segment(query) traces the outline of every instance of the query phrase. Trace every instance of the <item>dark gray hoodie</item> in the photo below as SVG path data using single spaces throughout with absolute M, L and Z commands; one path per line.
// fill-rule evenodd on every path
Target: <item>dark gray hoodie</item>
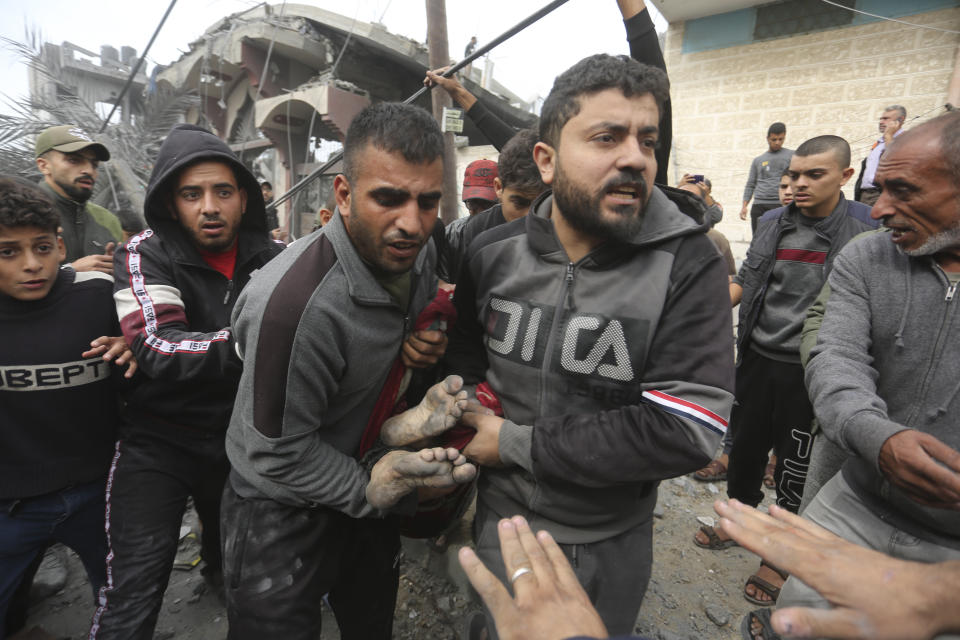
M 696 470 L 708 461 L 725 430 L 733 399 L 733 350 L 726 267 L 705 232 L 702 200 L 682 190 L 654 188 L 641 229 L 634 237 L 600 245 L 576 263 L 570 262 L 550 220 L 552 194 L 541 196 L 526 217 L 484 232 L 470 244 L 455 295 L 458 317 L 445 358 L 452 373 L 461 373 L 469 385 L 486 380 L 503 405 L 505 418 L 498 441 L 503 468 L 483 468 L 479 483 L 479 499 L 501 516 L 523 513 L 535 528 L 546 528 L 562 543 L 577 544 L 607 539 L 633 528 L 651 516 L 658 481 Z

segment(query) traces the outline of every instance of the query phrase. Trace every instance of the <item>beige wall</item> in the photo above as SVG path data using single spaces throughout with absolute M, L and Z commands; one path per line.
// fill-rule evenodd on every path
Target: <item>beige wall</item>
M 742 194 L 752 158 L 766 150 L 765 136 L 768 125 L 779 120 L 787 125 L 786 147 L 792 148 L 816 134 L 837 134 L 851 142 L 856 170 L 877 136 L 876 122 L 884 106 L 901 103 L 909 111 L 907 128 L 942 112 L 953 68 L 960 36 L 886 21 L 692 54 L 681 53 L 684 23 L 671 24 L 667 33 L 665 57 L 670 78 L 673 103 L 674 152 L 670 169 L 671 183 L 685 172 L 706 174 L 714 184 L 714 197 L 725 206 L 725 218 L 717 228 L 729 238 L 736 258 L 742 259 L 750 238 L 750 224 L 739 220 Z M 905 17 L 905 21 L 955 30 L 960 26 L 960 9 L 948 9 Z M 852 198 L 854 177 L 844 191 Z M 908 120 L 924 113 L 918 121 Z

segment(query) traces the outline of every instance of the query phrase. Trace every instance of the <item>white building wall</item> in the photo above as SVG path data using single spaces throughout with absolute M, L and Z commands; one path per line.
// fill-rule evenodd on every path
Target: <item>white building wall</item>
M 779 120 L 787 125 L 786 147 L 793 148 L 816 134 L 837 134 L 850 141 L 853 152 L 853 164 L 857 169 L 878 135 L 876 122 L 885 105 L 901 104 L 908 110 L 908 128 L 943 112 L 960 36 L 883 21 L 698 53 L 682 54 L 684 22 L 671 24 L 667 33 L 665 53 L 673 102 L 674 151 L 669 175 L 672 183 L 686 172 L 704 174 L 714 183 L 713 195 L 724 207 L 725 217 L 717 228 L 729 238 L 736 258 L 743 259 L 751 234 L 749 221 L 739 220 L 742 195 L 752 159 L 766 150 L 765 136 L 768 125 Z M 907 16 L 904 21 L 954 30 L 960 29 L 960 7 Z M 852 197 L 855 176 L 844 190 L 847 197 Z

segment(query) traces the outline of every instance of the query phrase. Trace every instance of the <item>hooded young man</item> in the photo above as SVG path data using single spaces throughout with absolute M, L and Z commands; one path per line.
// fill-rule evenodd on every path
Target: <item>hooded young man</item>
M 140 365 L 141 380 L 128 395 L 107 487 L 108 579 L 92 623 L 90 638 L 151 639 L 177 548 L 181 519 L 188 496 L 192 496 L 203 526 L 202 547 L 205 577 L 216 586 L 221 572 L 219 529 L 220 499 L 229 468 L 223 442 L 242 370 L 229 321 L 235 301 L 252 275 L 282 249 L 268 238 L 264 202 L 258 182 L 221 139 L 198 127 L 187 124 L 174 126 L 160 149 L 145 197 L 145 218 L 150 228 L 134 237 L 114 255 L 116 304 L 122 330 Z
M 732 403 L 733 354 L 724 262 L 705 235 L 702 200 L 654 186 L 661 107 L 669 94 L 664 72 L 624 57 L 597 55 L 584 59 L 559 76 L 543 108 L 535 157 L 543 179 L 554 190 L 536 200 L 527 216 L 479 235 L 468 249 L 455 296 L 459 318 L 446 355 L 450 368 L 472 385 L 484 380 L 499 398 L 505 418 L 468 412 L 464 420 L 478 431 L 463 453 L 485 467 L 480 475 L 475 535 L 478 555 L 504 579 L 531 580 L 529 568 L 507 560 L 504 574 L 496 534 L 498 520 L 521 512 L 535 529 L 547 529 L 560 544 L 612 635 L 631 632 L 651 573 L 653 512 L 659 480 L 694 471 L 707 461 L 722 435 Z M 693 216 L 677 207 L 673 198 L 699 207 Z

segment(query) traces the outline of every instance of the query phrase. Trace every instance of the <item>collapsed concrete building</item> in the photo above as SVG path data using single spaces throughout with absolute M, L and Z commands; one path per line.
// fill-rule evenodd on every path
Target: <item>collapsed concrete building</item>
M 118 99 L 138 59 L 136 49 L 125 45 L 118 51 L 114 46 L 102 45 L 100 55 L 67 41 L 60 44 L 44 43 L 40 55 L 41 65 L 28 65 L 28 81 L 31 97 L 47 104 L 55 104 L 62 96 L 61 91 L 65 89 L 93 108 L 109 111 Z M 147 85 L 147 78 L 141 69 L 132 80 L 131 85 L 117 111 L 120 121 L 126 124 L 143 109 L 143 92 Z M 43 71 L 48 70 L 56 74 L 55 79 Z M 108 116 L 105 111 L 101 117 Z
M 315 7 L 286 3 L 281 14 L 276 6 L 262 5 L 221 19 L 190 45 L 190 51 L 157 75 L 157 83 L 176 90 L 193 92 L 200 97 L 199 105 L 186 114 L 186 121 L 209 126 L 280 193 L 317 167 L 314 150 L 324 141 L 342 142 L 351 118 L 370 102 L 403 100 L 419 88 L 429 63 L 425 45 L 388 32 L 383 25 L 366 23 Z M 529 126 L 535 119 L 528 105 L 475 66 L 469 77 L 462 77 L 462 83 L 499 117 L 515 127 Z M 296 237 L 311 228 L 314 214 L 330 190 L 333 173 L 319 180 L 280 211 L 282 222 L 292 213 L 291 229 Z M 470 147 L 490 143 L 468 119 L 462 132 Z M 416 103 L 430 111 L 430 94 L 424 94 Z
M 131 77 L 138 60 L 136 49 L 123 45 L 119 51 L 111 45 L 102 45 L 98 54 L 66 41 L 60 44 L 44 43 L 32 64 L 27 65 L 32 116 L 39 122 L 69 122 L 88 127 L 90 133 L 96 132 L 94 124 L 110 116 L 110 123 L 128 129 L 133 121 L 143 115 L 147 107 L 144 92 L 151 82 L 141 69 Z M 113 153 L 109 171 L 105 172 L 110 195 L 100 203 L 123 215 L 138 218 L 143 205 L 144 183 L 142 176 L 149 171 L 149 151 L 131 139 L 123 144 L 115 137 L 108 145 Z M 59 110 L 65 103 L 84 106 L 69 113 Z M 32 147 L 25 156 L 32 167 Z M 123 206 L 117 192 L 127 196 Z M 129 89 L 123 91 L 129 81 Z

